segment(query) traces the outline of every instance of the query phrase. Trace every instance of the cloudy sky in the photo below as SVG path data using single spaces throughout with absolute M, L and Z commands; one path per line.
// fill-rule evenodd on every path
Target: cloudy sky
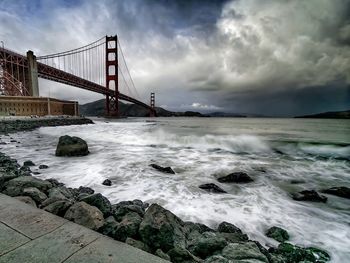
M 118 35 L 138 92 L 145 101 L 149 101 L 149 93 L 153 90 L 156 94 L 156 104 L 174 110 L 220 111 L 242 113 L 254 113 L 278 116 L 287 116 L 326 111 L 350 109 L 350 0 L 215 0 L 98 0 L 0 0 L 0 40 L 5 41 L 5 46 L 23 54 L 31 48 L 38 56 L 71 49 L 85 45 L 106 35 Z M 77 99 L 81 103 L 100 99 L 101 95 L 46 81 L 40 81 L 41 95 L 49 95 L 67 99 Z

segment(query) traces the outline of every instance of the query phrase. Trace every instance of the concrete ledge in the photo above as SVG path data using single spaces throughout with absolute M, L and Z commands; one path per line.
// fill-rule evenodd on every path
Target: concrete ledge
M 46 262 L 50 263 L 61 262 L 82 262 L 86 263 L 91 262 L 107 262 L 130 263 L 161 263 L 167 261 L 121 242 L 117 241 L 84 227 L 24 203 L 6 195 L 0 194 L 0 263 L 23 262 Z

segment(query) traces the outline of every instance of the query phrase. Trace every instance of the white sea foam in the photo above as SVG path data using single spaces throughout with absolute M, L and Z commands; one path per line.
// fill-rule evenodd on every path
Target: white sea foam
M 305 246 L 316 246 L 325 249 L 331 253 L 333 262 L 346 262 L 350 257 L 349 200 L 331 196 L 326 204 L 295 202 L 289 197 L 289 192 L 304 189 L 318 189 L 336 185 L 349 186 L 350 165 L 348 161 L 329 159 L 318 159 L 313 156 L 343 156 L 348 154 L 349 147 L 281 143 L 279 147 L 285 154 L 276 154 L 272 140 L 279 136 L 283 136 L 283 131 L 279 130 L 277 135 L 273 132 L 258 128 L 264 123 L 250 124 L 254 133 L 249 133 L 248 124 L 241 120 L 233 126 L 229 120 L 211 120 L 215 124 L 208 124 L 204 119 L 178 120 L 161 119 L 151 125 L 143 121 L 99 122 L 95 125 L 39 128 L 38 130 L 12 135 L 22 143 L 4 145 L 1 150 L 16 158 L 21 162 L 30 159 L 37 164 L 48 164 L 50 169 L 40 170 L 42 178 L 55 178 L 71 187 L 88 186 L 105 195 L 113 202 L 136 199 L 159 203 L 184 219 L 204 223 L 214 227 L 222 221 L 232 222 L 248 234 L 250 238 L 260 240 L 263 244 L 278 245 L 275 241 L 266 237 L 263 232 L 269 227 L 275 225 L 286 228 L 291 235 L 291 242 Z M 54 152 L 58 137 L 65 134 L 81 137 L 88 142 L 91 154 L 85 157 L 55 157 Z M 255 182 L 245 185 L 219 184 L 215 177 L 238 170 L 245 170 L 255 178 Z M 214 182 L 226 190 L 229 194 L 221 195 L 209 194 L 198 188 L 198 184 Z M 149 167 L 150 163 L 173 166 L 176 175 L 162 174 Z M 112 187 L 103 186 L 101 182 L 106 178 L 112 179 Z M 302 184 L 290 184 L 290 180 L 300 180 Z M 284 136 L 291 136 L 286 127 Z M 261 172 L 262 167 L 266 172 Z

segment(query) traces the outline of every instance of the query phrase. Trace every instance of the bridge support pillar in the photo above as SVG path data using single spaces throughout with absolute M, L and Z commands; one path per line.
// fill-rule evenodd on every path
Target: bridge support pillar
M 119 117 L 119 108 L 118 101 L 119 97 L 118 82 L 118 48 L 117 36 L 106 36 L 106 88 L 110 89 L 114 86 L 114 95 L 106 94 L 106 115 L 112 117 Z
M 155 107 L 155 94 L 153 91 L 150 96 L 150 107 L 151 105 L 150 113 L 150 117 L 154 117 L 156 116 Z
M 38 97 L 39 95 L 38 73 L 38 69 L 37 64 L 36 57 L 33 52 L 34 51 L 29 51 L 27 52 L 28 70 L 28 77 L 29 81 L 28 85 L 29 91 L 29 96 L 31 96 Z

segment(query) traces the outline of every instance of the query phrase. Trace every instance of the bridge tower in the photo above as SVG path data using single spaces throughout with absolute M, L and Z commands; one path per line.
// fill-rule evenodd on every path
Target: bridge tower
M 150 107 L 151 105 L 150 113 L 150 117 L 155 117 L 155 93 L 153 92 L 151 92 L 150 99 Z
M 118 85 L 118 42 L 117 35 L 113 36 L 106 36 L 106 88 L 109 89 L 114 86 L 115 91 L 113 95 L 106 94 L 106 115 L 112 117 L 119 117 L 119 109 L 118 100 L 119 96 Z

